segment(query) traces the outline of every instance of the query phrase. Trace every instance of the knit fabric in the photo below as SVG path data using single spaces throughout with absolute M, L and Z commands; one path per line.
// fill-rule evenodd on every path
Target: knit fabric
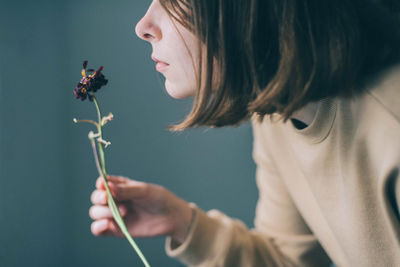
M 400 66 L 395 66 L 371 79 L 366 86 L 368 91 L 353 98 L 329 98 L 321 101 L 313 121 L 309 126 L 301 130 L 296 129 L 290 121 L 284 123 L 275 117 L 264 119 L 260 124 L 254 115 L 252 122 L 254 137 L 253 157 L 257 165 L 256 178 L 259 194 L 255 220 L 255 229 L 249 229 L 239 220 L 230 218 L 220 211 L 212 210 L 206 213 L 194 205 L 195 216 L 188 235 L 183 244 L 174 244 L 170 237 L 166 239 L 167 254 L 180 260 L 188 266 L 209 267 L 215 266 L 244 267 L 267 266 L 329 266 L 332 260 L 337 266 L 353 267 L 400 266 Z

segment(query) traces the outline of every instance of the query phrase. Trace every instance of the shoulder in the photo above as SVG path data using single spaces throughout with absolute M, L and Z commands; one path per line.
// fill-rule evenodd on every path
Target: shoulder
M 391 116 L 395 119 L 400 123 L 400 63 L 382 72 L 372 79 L 367 85 L 366 91 L 368 96 L 369 100 L 374 102 L 387 113 L 388 116 Z

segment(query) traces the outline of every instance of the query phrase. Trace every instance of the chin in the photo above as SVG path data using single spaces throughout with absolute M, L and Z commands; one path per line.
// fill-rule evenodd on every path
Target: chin
M 165 83 L 165 87 L 168 94 L 173 98 L 178 99 L 182 99 L 190 97 L 194 95 L 194 94 L 193 90 L 189 90 L 186 88 L 178 88 L 178 87 L 173 85 L 166 80 Z

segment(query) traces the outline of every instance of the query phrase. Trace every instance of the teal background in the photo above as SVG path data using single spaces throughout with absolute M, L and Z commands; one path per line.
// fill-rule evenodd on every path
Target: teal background
M 123 175 L 132 178 L 162 185 L 188 201 L 194 202 L 205 210 L 215 208 L 242 220 L 251 228 L 257 196 L 254 175 L 255 167 L 251 157 L 252 134 L 249 123 L 237 128 L 209 129 L 203 128 L 177 133 L 169 132 L 166 127 L 183 119 L 191 108 L 191 99 L 177 100 L 168 96 L 163 86 L 163 77 L 155 71 L 154 62 L 150 59 L 151 47 L 135 35 L 134 27 L 146 10 L 151 1 L 124 0 L 116 1 L 36 1 L 0 0 L 0 235 L 0 266 L 142 266 L 126 240 L 108 237 L 94 237 L 90 231 L 91 220 L 88 215 L 90 200 L 97 174 L 87 134 L 92 128 L 88 125 L 73 125 L 72 117 L 96 119 L 95 107 L 87 101 L 81 102 L 73 98 L 72 90 L 80 78 L 82 60 L 89 59 L 89 68 L 104 65 L 104 72 L 110 83 L 97 94 L 104 113 L 113 112 L 115 120 L 105 128 L 105 135 L 112 143 L 106 154 L 109 173 Z M 164 247 L 165 237 L 147 239 L 136 239 L 152 266 L 183 266 L 165 255 Z

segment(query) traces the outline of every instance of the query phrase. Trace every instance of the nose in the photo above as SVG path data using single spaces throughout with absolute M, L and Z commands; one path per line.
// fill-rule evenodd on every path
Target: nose
M 154 9 L 153 3 L 149 8 L 146 13 L 142 18 L 136 25 L 135 30 L 137 36 L 142 39 L 149 42 L 152 42 L 160 40 L 162 36 L 162 33 L 160 28 L 157 23 L 157 20 L 155 20 L 157 14 Z

